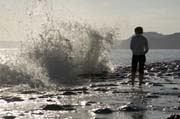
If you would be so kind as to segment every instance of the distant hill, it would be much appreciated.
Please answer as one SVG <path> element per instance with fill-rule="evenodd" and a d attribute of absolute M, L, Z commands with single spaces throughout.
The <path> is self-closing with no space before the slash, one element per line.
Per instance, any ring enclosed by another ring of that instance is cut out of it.
<path fill-rule="evenodd" d="M 180 49 L 180 33 L 176 33 L 168 35 L 164 35 L 156 32 L 148 32 L 144 33 L 144 36 L 146 36 L 148 40 L 149 44 L 149 47 L 152 49 Z M 116 48 L 125 49 L 129 48 L 131 38 L 130 40 L 130 38 L 126 40 L 117 41 L 116 40 L 114 44 L 116 44 L 112 47 Z"/>
<path fill-rule="evenodd" d="M 18 41 L 0 41 L 0 48 L 16 48 L 20 46 L 20 42 Z"/>

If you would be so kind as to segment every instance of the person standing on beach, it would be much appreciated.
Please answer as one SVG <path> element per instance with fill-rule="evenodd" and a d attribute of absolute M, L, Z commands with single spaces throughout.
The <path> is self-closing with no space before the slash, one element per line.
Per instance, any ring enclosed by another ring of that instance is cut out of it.
<path fill-rule="evenodd" d="M 141 88 L 142 82 L 143 84 L 144 72 L 144 67 L 146 60 L 146 56 L 145 56 L 149 49 L 148 42 L 147 38 L 144 36 L 143 35 L 143 28 L 141 27 L 136 27 L 135 30 L 135 34 L 132 38 L 130 44 L 130 48 L 132 51 L 132 59 L 131 76 L 132 86 L 134 86 L 134 82 L 136 75 L 137 65 L 139 68 L 139 85 Z"/>

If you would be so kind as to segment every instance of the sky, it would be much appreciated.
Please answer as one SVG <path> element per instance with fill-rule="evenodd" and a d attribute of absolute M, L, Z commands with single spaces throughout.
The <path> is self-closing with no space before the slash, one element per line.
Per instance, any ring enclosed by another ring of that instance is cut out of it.
<path fill-rule="evenodd" d="M 153 31 L 165 34 L 169 34 L 177 32 L 180 32 L 180 14 L 177 12 L 180 11 L 180 0 L 46 0 L 49 7 L 53 9 L 54 16 L 64 17 L 60 14 L 64 11 L 79 18 L 85 19 L 87 22 L 97 24 L 105 24 L 109 26 L 114 26 L 119 27 L 120 37 L 119 39 L 125 39 L 131 36 L 134 32 L 134 27 L 139 26 L 143 26 L 145 32 L 149 32 Z M 26 35 L 25 31 L 28 29 L 29 22 L 29 17 L 27 17 L 28 11 L 29 9 L 34 7 L 35 11 L 38 13 L 38 8 L 39 2 L 43 2 L 44 0 L 0 0 L 0 12 L 1 16 L 0 21 L 0 40 L 24 40 Z M 37 14 L 36 17 L 41 16 Z"/>

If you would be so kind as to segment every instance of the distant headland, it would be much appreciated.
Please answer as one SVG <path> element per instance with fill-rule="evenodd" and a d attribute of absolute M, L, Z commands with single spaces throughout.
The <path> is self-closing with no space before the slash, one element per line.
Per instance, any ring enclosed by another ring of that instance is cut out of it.
<path fill-rule="evenodd" d="M 152 49 L 180 49 L 180 32 L 178 33 L 171 34 L 169 35 L 165 35 L 160 33 L 154 32 L 145 32 L 144 35 L 145 36 L 148 38 L 149 43 L 149 47 Z M 113 48 L 126 49 L 130 48 L 129 47 L 130 41 L 131 38 L 125 40 L 121 40 L 115 41 L 115 42 L 113 46 Z"/>

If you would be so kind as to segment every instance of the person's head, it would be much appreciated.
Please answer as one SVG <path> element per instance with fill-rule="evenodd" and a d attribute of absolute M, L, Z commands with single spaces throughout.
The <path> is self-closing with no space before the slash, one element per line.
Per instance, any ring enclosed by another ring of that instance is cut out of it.
<path fill-rule="evenodd" d="M 135 31 L 135 34 L 143 34 L 143 28 L 139 26 L 137 27 L 136 27 L 134 31 Z"/>

